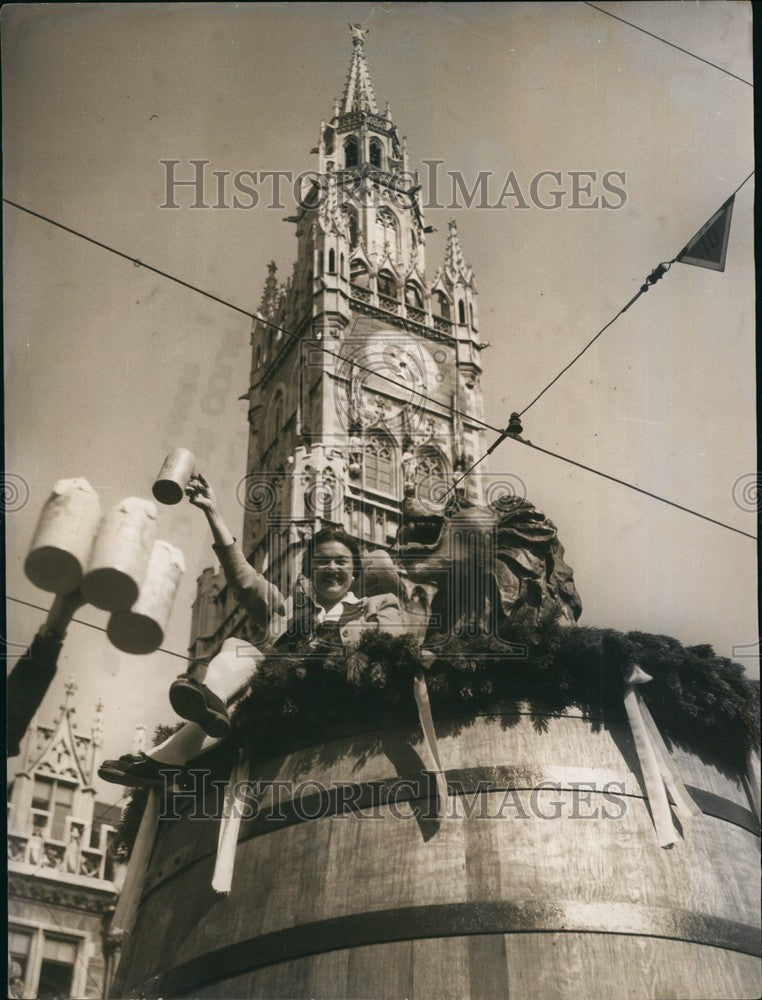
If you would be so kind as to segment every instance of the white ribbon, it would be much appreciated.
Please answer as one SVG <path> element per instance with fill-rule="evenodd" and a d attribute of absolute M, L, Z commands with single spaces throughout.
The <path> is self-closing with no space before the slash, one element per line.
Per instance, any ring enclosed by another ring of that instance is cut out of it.
<path fill-rule="evenodd" d="M 249 760 L 237 759 L 232 769 L 230 779 L 226 790 L 222 817 L 220 823 L 216 861 L 212 881 L 213 891 L 223 894 L 229 894 L 231 887 L 238 839 L 242 815 L 241 807 L 237 795 L 239 783 L 249 781 Z"/>
<path fill-rule="evenodd" d="M 655 723 L 636 686 L 649 682 L 652 678 L 637 665 L 633 665 L 626 679 L 624 702 L 641 770 L 659 844 L 663 847 L 671 847 L 677 842 L 678 836 L 673 823 L 668 796 L 672 799 L 675 812 L 683 824 L 701 811 L 687 792 Z"/>
<path fill-rule="evenodd" d="M 760 823 L 760 759 L 755 749 L 750 749 L 747 755 L 747 771 L 745 779 L 746 792 L 756 816 L 757 822 Z"/>
<path fill-rule="evenodd" d="M 109 933 L 115 936 L 120 934 L 129 935 L 133 929 L 154 844 L 159 820 L 159 793 L 151 788 L 127 868 L 123 885 L 118 898 Z"/>
<path fill-rule="evenodd" d="M 417 670 L 414 680 L 414 694 L 425 743 L 430 759 L 433 759 L 435 766 L 434 771 L 436 783 L 437 799 L 437 815 L 440 819 L 445 815 L 448 795 L 447 783 L 440 759 L 437 739 L 432 716 L 426 681 L 422 670 Z"/>

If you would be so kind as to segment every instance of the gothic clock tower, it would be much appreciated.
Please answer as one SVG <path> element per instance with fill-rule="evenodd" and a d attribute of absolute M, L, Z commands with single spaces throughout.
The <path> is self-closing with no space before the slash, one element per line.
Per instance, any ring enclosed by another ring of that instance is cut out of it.
<path fill-rule="evenodd" d="M 481 370 L 476 291 L 472 269 L 465 263 L 455 222 L 450 220 L 443 266 L 427 281 L 425 269 L 426 233 L 416 174 L 409 169 L 406 139 L 399 136 L 388 105 L 380 112 L 367 65 L 363 27 L 352 26 L 352 58 L 341 100 L 336 102 L 330 120 L 321 122 L 315 175 L 295 215 L 284 221 L 295 225 L 297 255 L 289 279 L 280 283 L 275 262 L 270 264 L 252 336 L 247 477 L 239 497 L 245 509 L 242 545 L 251 562 L 288 594 L 299 570 L 305 539 L 325 523 L 340 524 L 367 548 L 389 547 L 395 541 L 404 486 L 414 485 L 420 496 L 435 499 L 483 452 L 482 429 L 461 413 L 482 417 Z M 209 571 L 201 579 L 194 617 L 194 637 L 215 627 L 209 601 L 221 597 L 222 582 Z M 236 619 L 219 631 L 214 646 L 234 627 L 242 630 Z M 471 499 L 481 500 L 479 484 L 469 483 Z M 193 652 L 204 656 L 204 643 Z"/>

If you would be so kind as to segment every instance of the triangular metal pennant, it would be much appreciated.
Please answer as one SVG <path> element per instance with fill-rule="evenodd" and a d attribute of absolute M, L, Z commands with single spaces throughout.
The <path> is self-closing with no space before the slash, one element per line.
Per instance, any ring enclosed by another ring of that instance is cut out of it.
<path fill-rule="evenodd" d="M 733 195 L 712 217 L 698 232 L 677 257 L 676 261 L 692 265 L 704 267 L 724 272 L 734 199 Z"/>

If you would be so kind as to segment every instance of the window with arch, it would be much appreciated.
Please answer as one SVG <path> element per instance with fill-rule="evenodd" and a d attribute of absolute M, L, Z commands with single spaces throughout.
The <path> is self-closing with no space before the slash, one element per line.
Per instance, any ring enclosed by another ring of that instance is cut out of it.
<path fill-rule="evenodd" d="M 423 298 L 419 286 L 414 282 L 407 282 L 405 288 L 405 300 L 407 305 L 412 306 L 418 309 L 423 309 Z"/>
<path fill-rule="evenodd" d="M 345 257 L 343 253 L 340 256 L 340 274 L 342 278 L 346 278 L 345 261 Z"/>
<path fill-rule="evenodd" d="M 383 155 L 383 148 L 379 139 L 371 138 L 369 145 L 369 160 L 372 167 L 380 169 L 382 167 Z"/>
<path fill-rule="evenodd" d="M 341 518 L 341 513 L 342 507 L 337 478 L 333 470 L 328 466 L 323 473 L 323 480 L 322 489 L 320 492 L 320 499 L 322 502 L 322 509 L 318 512 L 324 520 L 335 522 L 339 522 Z"/>
<path fill-rule="evenodd" d="M 324 149 L 326 155 L 332 155 L 334 150 L 334 136 L 333 129 L 329 128 L 325 128 L 323 135 Z"/>
<path fill-rule="evenodd" d="M 303 492 L 304 508 L 307 515 L 316 515 L 320 513 L 315 507 L 315 502 L 317 498 L 318 492 L 316 488 L 317 478 L 315 469 L 310 465 L 306 465 L 303 470 L 301 477 L 301 487 Z"/>
<path fill-rule="evenodd" d="M 397 491 L 397 466 L 394 446 L 389 439 L 381 435 L 374 435 L 367 439 L 364 450 L 364 488 L 395 495 Z"/>
<path fill-rule="evenodd" d="M 324 258 L 323 251 L 318 251 L 318 273 L 322 274 L 324 269 Z"/>
<path fill-rule="evenodd" d="M 466 320 L 465 307 L 463 300 L 458 300 L 458 320 L 460 324 L 465 324 Z"/>
<path fill-rule="evenodd" d="M 344 145 L 344 153 L 345 167 L 348 168 L 356 167 L 359 162 L 359 145 L 356 136 L 350 136 L 346 141 Z"/>
<path fill-rule="evenodd" d="M 439 502 L 448 484 L 448 468 L 446 460 L 439 450 L 431 446 L 425 446 L 417 451 L 415 477 L 416 493 L 421 498 Z"/>
<path fill-rule="evenodd" d="M 334 249 L 330 249 L 328 253 L 328 273 L 333 275 L 336 271 L 336 255 Z"/>
<path fill-rule="evenodd" d="M 350 279 L 351 283 L 367 290 L 370 286 L 370 277 L 368 269 L 362 260 L 353 260 L 350 265 Z"/>
<path fill-rule="evenodd" d="M 382 250 L 387 247 L 394 255 L 399 255 L 399 226 L 397 218 L 390 209 L 385 206 L 379 209 L 376 219 L 377 227 L 377 243 Z"/>
<path fill-rule="evenodd" d="M 377 284 L 379 293 L 390 298 L 397 299 L 397 282 L 393 275 L 387 271 L 380 271 L 377 277 Z"/>
<path fill-rule="evenodd" d="M 440 317 L 449 321 L 451 316 L 449 301 L 443 292 L 435 290 L 434 297 L 435 310 Z"/>
<path fill-rule="evenodd" d="M 43 812 L 47 814 L 44 821 L 46 837 L 62 841 L 66 831 L 66 821 L 72 812 L 76 784 L 36 774 L 34 779 L 32 809 L 37 813 Z"/>
<path fill-rule="evenodd" d="M 475 323 L 473 303 L 469 303 L 469 307 L 470 323 L 471 327 L 475 329 L 476 328 Z"/>

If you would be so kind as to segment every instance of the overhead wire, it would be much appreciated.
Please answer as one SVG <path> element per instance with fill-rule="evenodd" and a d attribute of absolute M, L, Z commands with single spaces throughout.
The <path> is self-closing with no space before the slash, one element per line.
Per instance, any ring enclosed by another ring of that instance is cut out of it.
<path fill-rule="evenodd" d="M 582 0 L 586 5 L 597 11 L 623 23 L 699 61 L 708 65 L 733 78 L 753 88 L 754 84 L 711 61 L 704 58 L 636 24 L 627 20 L 622 17 L 596 5 L 588 0 Z"/>
<path fill-rule="evenodd" d="M 16 603 L 47 613 L 49 609 L 43 607 L 34 603 L 17 598 L 10 595 L 6 595 L 7 599 Z M 73 617 L 71 621 L 84 626 L 106 633 L 107 629 L 101 626 Z M 158 647 L 154 652 L 160 652 L 180 658 L 187 661 L 190 657 L 186 654 L 182 654 L 166 649 L 163 647 Z"/>
<path fill-rule="evenodd" d="M 661 263 L 658 267 L 640 288 L 636 294 L 622 307 L 606 325 L 599 330 L 558 374 L 519 412 L 519 416 L 523 416 L 586 352 L 613 323 L 625 312 L 630 308 L 639 297 L 647 291 L 652 276 L 656 275 L 659 269 L 663 269 L 659 277 L 670 268 L 701 231 L 702 226 L 671 261 Z M 723 204 L 727 204 L 749 180 L 754 174 L 756 170 L 752 170 L 725 201 Z"/>
<path fill-rule="evenodd" d="M 130 261 L 201 295 L 237 311 L 295 340 L 301 340 L 297 335 L 274 323 L 230 303 L 220 297 L 206 291 L 152 265 L 148 265 L 138 258 L 134 258 L 127 254 L 107 244 L 90 237 L 49 217 L 36 212 L 16 202 L 3 198 L 3 201 L 18 209 L 69 233 L 79 237 L 126 260 Z M 563 461 L 571 462 L 590 472 L 610 479 L 635 491 L 646 495 L 732 531 L 753 538 L 752 536 L 723 522 L 708 517 L 651 492 L 620 479 L 613 477 L 584 465 L 562 457 L 551 452 L 546 453 Z M 453 485 L 447 492 L 459 484 L 482 461 L 508 436 L 514 436 L 506 430 L 502 430 L 475 416 L 450 407 L 450 411 L 485 429 L 498 433 L 500 437 L 486 451 Z M 351 359 L 346 358 L 319 345 L 315 345 L 316 349 L 332 356 L 351 366 L 367 372 L 376 377 L 392 383 L 398 388 L 400 383 Z M 567 365 L 565 369 L 557 376 L 549 384 L 521 413 L 525 413 L 554 382 L 571 366 Z M 584 352 L 613 321 L 613 319 L 603 330 L 599 331 L 590 343 L 576 357 L 580 357 Z M 188 660 L 187 656 L 161 648 L 161 652 Z M 637 298 L 637 294 L 617 315 L 621 314 Z M 426 398 L 430 398 L 420 390 L 410 390 Z M 736 191 L 754 174 L 753 170 L 739 186 Z M 104 631 L 106 630 L 86 622 L 79 622 Z M 533 446 L 538 450 L 542 450 L 537 446 Z M 30 603 L 20 601 L 18 603 Z"/>
<path fill-rule="evenodd" d="M 10 199 L 2 198 L 3 202 L 70 234 L 76 236 L 133 264 L 167 279 L 210 300 L 227 307 L 297 342 L 303 342 L 299 335 L 269 320 L 257 313 L 251 312 L 153 265 L 146 263 L 140 258 L 134 257 L 102 241 L 98 240 Z M 400 381 L 384 374 L 357 361 L 343 356 L 319 343 L 310 345 L 312 349 L 316 350 L 342 362 L 399 388 Z M 447 407 L 448 411 L 463 418 L 474 424 L 490 429 L 489 425 L 472 415 L 451 407 Z M 416 389 L 406 384 L 404 389 L 426 400 L 430 398 L 425 391 Z M 311 312 L 307 312 L 297 325 L 297 329 L 301 328 Z"/>
<path fill-rule="evenodd" d="M 756 541 L 756 536 L 715 519 L 668 499 L 594 468 L 541 447 L 519 436 L 509 435 L 507 436 L 535 450 L 582 469 L 603 478 L 633 490 L 639 493 L 659 501 L 682 511 Z"/>

